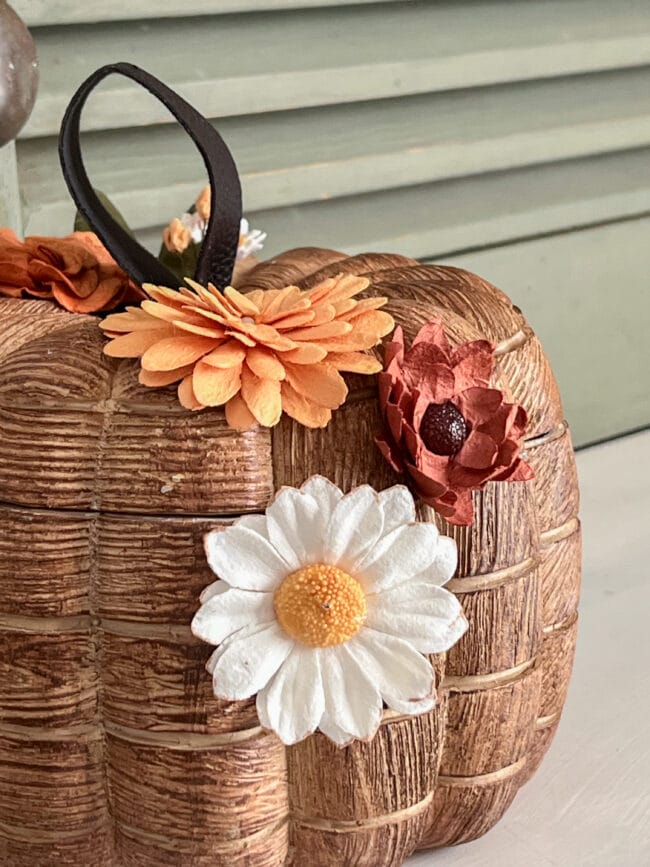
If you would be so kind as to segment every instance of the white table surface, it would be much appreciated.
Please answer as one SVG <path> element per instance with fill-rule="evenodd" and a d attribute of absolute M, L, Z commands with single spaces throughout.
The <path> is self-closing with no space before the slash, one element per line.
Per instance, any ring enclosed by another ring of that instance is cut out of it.
<path fill-rule="evenodd" d="M 552 867 L 650 867 L 650 512 L 650 430 L 582 451 L 577 456 L 581 487 L 584 542 L 583 584 L 578 644 L 573 677 L 560 726 L 546 758 L 534 778 L 520 792 L 501 822 L 479 840 L 450 849 L 418 853 L 407 861 L 407 867 Z"/>

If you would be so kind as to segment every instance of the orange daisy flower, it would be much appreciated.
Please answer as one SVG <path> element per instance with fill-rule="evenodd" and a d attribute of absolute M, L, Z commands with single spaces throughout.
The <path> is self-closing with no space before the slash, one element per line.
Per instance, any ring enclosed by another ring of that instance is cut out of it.
<path fill-rule="evenodd" d="M 224 405 L 229 426 L 242 431 L 256 423 L 270 427 L 278 423 L 283 411 L 306 427 L 324 427 L 331 419 L 331 411 L 343 403 L 349 391 L 340 371 L 370 374 L 380 371 L 382 364 L 366 352 L 394 328 L 393 318 L 381 309 L 387 298 L 355 298 L 369 286 L 369 279 L 340 274 L 304 291 L 293 285 L 279 290 L 257 290 L 244 294 L 229 286 L 221 293 L 210 283 L 206 288 L 191 280 L 180 290 L 144 285 L 148 298 L 141 305 L 107 317 L 100 325 L 112 339 L 103 350 L 111 357 L 141 357 L 140 383 L 155 388 L 179 382 L 178 397 L 183 407 L 193 410 Z"/>

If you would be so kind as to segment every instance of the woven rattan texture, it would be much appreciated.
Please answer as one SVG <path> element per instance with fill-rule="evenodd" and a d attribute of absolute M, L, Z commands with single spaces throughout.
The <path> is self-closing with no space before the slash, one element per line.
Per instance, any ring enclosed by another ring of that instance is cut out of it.
<path fill-rule="evenodd" d="M 471 627 L 446 657 L 434 658 L 441 696 L 436 710 L 415 719 L 388 714 L 375 740 L 339 750 L 319 734 L 288 750 L 258 726 L 253 701 L 230 703 L 215 700 L 204 664 L 211 650 L 190 636 L 189 624 L 201 590 L 211 579 L 202 548 L 203 532 L 242 513 L 262 510 L 280 485 L 297 485 L 320 472 L 346 490 L 365 482 L 381 489 L 397 481 L 372 441 L 380 425 L 374 385 L 367 377 L 349 376 L 350 397 L 325 430 L 308 430 L 285 417 L 275 430 L 229 431 L 220 410 L 187 413 L 178 404 L 173 389 L 150 390 L 137 385 L 137 364 L 105 358 L 96 319 L 62 313 L 42 301 L 0 300 L 0 862 L 15 867 L 281 867 L 393 867 L 417 848 L 445 846 L 478 837 L 498 820 L 538 765 L 557 728 L 572 666 L 580 579 L 578 493 L 572 448 L 555 381 L 539 342 L 518 309 L 496 288 L 466 272 L 379 253 L 351 258 L 326 250 L 302 248 L 260 265 L 248 275 L 248 288 L 306 287 L 341 271 L 370 276 L 372 293 L 389 295 L 388 308 L 410 339 L 426 320 L 441 314 L 453 343 L 484 336 L 498 344 L 494 384 L 527 409 L 531 420 L 525 452 L 537 475 L 532 483 L 493 483 L 475 497 L 476 522 L 469 528 L 449 527 L 424 506 L 421 514 L 458 540 L 460 569 L 449 586 L 461 599 Z"/>

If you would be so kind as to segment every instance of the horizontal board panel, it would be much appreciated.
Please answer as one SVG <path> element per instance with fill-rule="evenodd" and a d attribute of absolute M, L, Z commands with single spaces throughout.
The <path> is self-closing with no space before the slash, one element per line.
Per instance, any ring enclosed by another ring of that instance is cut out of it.
<path fill-rule="evenodd" d="M 238 12 L 263 11 L 272 10 L 276 11 L 297 8 L 321 7 L 390 2 L 397 0 L 192 0 L 191 6 L 179 4 L 177 0 L 155 0 L 155 8 L 150 0 L 131 0 L 127 3 L 110 0 L 91 0 L 87 3 L 76 0 L 13 0 L 12 6 L 29 26 L 123 20 L 154 17 L 158 18 L 223 14 Z"/>
<path fill-rule="evenodd" d="M 15 150 L 15 144 L 12 142 L 0 149 L 0 226 L 8 226 L 18 233 L 22 233 L 22 213 Z"/>
<path fill-rule="evenodd" d="M 209 117 L 229 116 L 350 102 L 641 65 L 650 61 L 650 21 L 645 4 L 635 0 L 621 0 L 614 6 L 607 0 L 552 0 L 522 3 L 495 0 L 475 3 L 387 3 L 378 10 L 369 5 L 236 15 L 40 28 L 35 31 L 42 70 L 40 95 L 23 137 L 55 134 L 72 90 L 87 74 L 102 64 L 125 58 L 134 60 L 175 87 Z M 166 111 L 142 89 L 132 88 L 124 78 L 112 77 L 94 94 L 85 114 L 85 129 L 105 129 L 170 122 Z"/>
<path fill-rule="evenodd" d="M 578 160 L 327 201 L 292 207 L 249 213 L 251 224 L 270 233 L 264 254 L 268 256 L 294 246 L 313 245 L 344 250 L 352 254 L 369 250 L 396 252 L 418 258 L 426 258 L 466 249 L 505 243 L 513 240 L 631 216 L 650 211 L 650 148 L 626 153 Z M 139 233 L 139 237 L 153 250 L 159 249 L 162 227 Z"/>
<path fill-rule="evenodd" d="M 275 114 L 222 119 L 216 124 L 232 150 L 241 172 L 247 210 L 260 210 L 510 168 L 641 146 L 650 144 L 650 68 L 444 94 L 437 94 Z M 152 202 L 158 222 L 186 210 L 206 181 L 205 168 L 186 134 L 176 125 L 89 134 L 84 137 L 84 158 L 94 185 L 109 195 L 133 228 L 145 228 L 152 223 Z M 70 217 L 71 203 L 60 171 L 54 138 L 21 141 L 18 153 L 27 233 L 50 234 Z"/>
<path fill-rule="evenodd" d="M 565 408 L 577 446 L 650 424 L 650 344 L 646 336 L 650 315 L 650 293 L 647 286 L 650 269 L 650 218 L 646 218 L 543 239 L 453 258 L 451 263 L 480 274 L 506 291 L 521 308 L 541 338 L 559 381 Z"/>

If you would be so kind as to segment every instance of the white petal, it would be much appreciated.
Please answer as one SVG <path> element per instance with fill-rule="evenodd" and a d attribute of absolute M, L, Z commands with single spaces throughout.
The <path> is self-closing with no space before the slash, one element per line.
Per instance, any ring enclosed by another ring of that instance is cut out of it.
<path fill-rule="evenodd" d="M 379 495 L 380 501 L 384 514 L 384 521 L 383 536 L 402 525 L 416 522 L 416 515 L 413 497 L 408 489 L 402 485 L 397 485 L 383 491 Z"/>
<path fill-rule="evenodd" d="M 452 578 L 456 571 L 458 560 L 458 551 L 456 542 L 448 536 L 440 535 L 438 539 L 436 556 L 434 562 L 416 577 L 418 581 L 443 585 Z"/>
<path fill-rule="evenodd" d="M 270 683 L 257 694 L 257 709 L 260 722 L 265 727 L 274 731 L 286 745 L 297 743 L 316 730 L 324 710 L 324 696 L 320 670 L 319 651 L 297 643 Z"/>
<path fill-rule="evenodd" d="M 213 597 L 227 592 L 230 588 L 228 584 L 219 579 L 207 586 L 202 592 L 200 596 L 200 602 L 202 603 L 206 602 Z"/>
<path fill-rule="evenodd" d="M 366 625 L 371 629 L 401 637 L 412 644 L 416 649 L 424 653 L 438 653 L 449 649 L 466 631 L 467 623 L 458 600 L 452 593 L 434 584 L 410 581 L 384 592 L 367 597 L 368 607 Z"/>
<path fill-rule="evenodd" d="M 419 701 L 406 702 L 392 697 L 385 697 L 386 704 L 393 710 L 400 714 L 417 715 L 428 712 L 434 708 L 437 702 L 437 696 L 433 696 Z"/>
<path fill-rule="evenodd" d="M 322 649 L 320 654 L 322 679 L 325 698 L 325 710 L 319 728 L 330 737 L 334 727 L 352 737 L 366 740 L 372 738 L 380 723 L 382 714 L 382 700 L 377 687 L 363 670 L 346 643 L 335 647 Z M 339 744 L 337 737 L 331 737 Z"/>
<path fill-rule="evenodd" d="M 218 656 L 213 666 L 213 679 L 215 695 L 221 698 L 237 700 L 248 698 L 256 693 L 266 685 L 283 663 L 293 648 L 295 642 L 286 635 L 276 622 L 262 627 L 256 632 L 238 633 L 217 651 Z"/>
<path fill-rule="evenodd" d="M 358 567 L 356 576 L 367 593 L 376 593 L 414 577 L 429 567 L 436 559 L 439 533 L 435 525 L 428 523 L 417 523 L 399 527 L 381 539 Z"/>
<path fill-rule="evenodd" d="M 280 491 L 266 512 L 269 540 L 287 562 L 293 571 L 318 559 L 322 546 L 324 524 L 317 503 L 311 495 L 295 488 L 287 487 Z"/>
<path fill-rule="evenodd" d="M 254 530 L 240 524 L 235 524 L 222 530 L 214 530 L 205 536 L 205 547 L 208 563 L 217 576 L 232 586 L 246 590 L 270 591 L 275 589 L 287 574 L 291 571 L 286 562 L 267 540 Z"/>
<path fill-rule="evenodd" d="M 339 565 L 347 571 L 355 571 L 358 563 L 376 543 L 381 534 L 383 526 L 383 512 L 380 506 L 378 494 L 369 485 L 364 485 L 344 496 L 336 505 L 328 526 L 324 548 L 324 557 L 327 563 Z"/>
<path fill-rule="evenodd" d="M 377 686 L 383 698 L 389 706 L 395 709 L 395 702 L 407 703 L 412 702 L 430 701 L 434 691 L 434 671 L 428 659 L 420 653 L 405 639 L 364 627 L 349 643 L 350 648 L 366 673 Z"/>
<path fill-rule="evenodd" d="M 228 589 L 226 593 L 219 593 L 211 596 L 199 609 L 193 619 L 191 626 L 194 635 L 211 644 L 218 645 L 231 635 L 246 626 L 258 624 L 267 624 L 275 620 L 272 594 L 234 589 Z"/>
<path fill-rule="evenodd" d="M 237 638 L 247 638 L 256 634 L 263 629 L 266 628 L 266 624 L 253 624 L 245 627 L 237 633 L 233 634 L 223 641 L 221 645 L 212 653 L 206 664 L 206 668 L 209 673 L 213 674 L 217 662 L 231 643 Z"/>
<path fill-rule="evenodd" d="M 265 539 L 269 539 L 268 532 L 266 515 L 253 513 L 253 514 L 244 515 L 234 521 L 234 525 L 252 530 L 256 532 Z"/>
<path fill-rule="evenodd" d="M 300 490 L 304 493 L 308 494 L 317 502 L 320 514 L 323 516 L 324 526 L 328 525 L 334 510 L 337 504 L 343 497 L 343 492 L 333 483 L 325 477 L 316 475 L 311 477 L 302 485 Z"/>
<path fill-rule="evenodd" d="M 319 730 L 339 747 L 344 747 L 355 741 L 355 736 L 347 732 L 332 722 L 328 716 L 324 714 L 319 726 Z"/>

